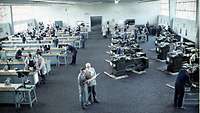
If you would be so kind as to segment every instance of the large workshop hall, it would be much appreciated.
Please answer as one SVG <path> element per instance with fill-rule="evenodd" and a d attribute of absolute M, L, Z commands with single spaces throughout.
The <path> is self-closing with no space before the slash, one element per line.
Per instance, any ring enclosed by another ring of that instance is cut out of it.
<path fill-rule="evenodd" d="M 199 29 L 199 11 L 199 0 L 0 0 L 0 113 L 199 113 Z"/>

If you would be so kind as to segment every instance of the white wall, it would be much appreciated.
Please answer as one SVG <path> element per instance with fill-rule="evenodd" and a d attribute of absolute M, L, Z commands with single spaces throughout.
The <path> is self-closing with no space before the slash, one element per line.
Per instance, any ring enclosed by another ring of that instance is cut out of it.
<path fill-rule="evenodd" d="M 170 26 L 169 16 L 167 16 L 159 15 L 158 18 L 158 25 Z"/>
<path fill-rule="evenodd" d="M 181 36 L 190 40 L 194 42 L 196 42 L 196 35 L 197 31 L 196 22 L 194 20 L 190 20 L 177 18 L 173 20 L 173 27 L 174 31 L 180 35 Z M 180 30 L 181 28 L 182 32 L 180 34 Z M 187 34 L 186 36 L 186 32 L 187 30 Z"/>
<path fill-rule="evenodd" d="M 195 42 L 196 40 L 197 27 L 195 22 L 194 20 L 190 20 L 184 19 L 176 18 L 174 19 L 173 20 L 173 25 L 172 27 L 175 32 L 181 36 L 188 39 L 189 40 Z M 169 24 L 169 17 L 167 16 L 163 16 L 159 15 L 158 18 L 158 23 L 159 25 L 163 25 L 168 26 Z"/>
<path fill-rule="evenodd" d="M 38 21 L 43 21 L 46 23 L 52 23 L 56 20 L 60 20 L 65 21 L 63 22 L 70 25 L 74 25 L 79 21 L 85 21 L 85 22 L 90 24 L 90 16 L 102 16 L 103 18 L 103 23 L 107 21 L 108 20 L 115 20 L 115 22 L 119 22 L 131 18 L 136 19 L 136 24 L 144 24 L 148 21 L 152 24 L 156 24 L 157 22 L 157 17 L 159 13 L 159 1 L 154 1 L 156 2 L 138 3 L 134 2 L 130 3 L 108 4 L 88 5 L 75 5 L 69 6 L 60 5 L 40 6 L 31 6 L 31 8 L 26 8 L 31 11 L 31 13 L 27 13 L 25 17 L 28 19 L 34 18 Z M 14 9 L 14 18 L 17 16 Z"/>
<path fill-rule="evenodd" d="M 4 35 L 7 33 L 9 33 L 10 35 L 11 31 L 11 27 L 10 26 L 11 20 L 10 16 L 11 17 L 10 11 L 10 7 L 8 6 L 0 6 L 0 37 L 6 36 Z"/>
<path fill-rule="evenodd" d="M 10 6 L 0 6 L 0 23 L 10 23 L 11 21 L 10 15 L 11 17 L 10 10 Z"/>

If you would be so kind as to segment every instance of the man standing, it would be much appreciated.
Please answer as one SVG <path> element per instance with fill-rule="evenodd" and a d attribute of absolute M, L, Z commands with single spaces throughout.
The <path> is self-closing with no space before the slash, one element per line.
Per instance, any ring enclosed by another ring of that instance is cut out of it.
<path fill-rule="evenodd" d="M 57 47 L 58 47 L 59 40 L 57 36 L 55 36 L 55 38 L 53 40 L 54 46 Z"/>
<path fill-rule="evenodd" d="M 67 50 L 69 50 L 72 54 L 72 60 L 70 64 L 71 65 L 72 65 L 76 64 L 76 60 L 77 50 L 74 46 L 67 44 Z"/>
<path fill-rule="evenodd" d="M 25 44 L 26 40 L 26 38 L 22 32 L 20 36 L 22 39 L 22 43 Z"/>
<path fill-rule="evenodd" d="M 41 78 L 41 83 L 45 84 L 46 82 L 46 77 L 47 71 L 44 58 L 40 55 L 42 54 L 38 54 L 37 59 L 36 66 L 39 74 Z"/>
<path fill-rule="evenodd" d="M 106 26 L 106 36 L 108 37 L 110 34 L 110 28 L 109 21 L 107 21 Z"/>
<path fill-rule="evenodd" d="M 86 72 L 85 68 L 81 68 L 80 72 L 78 76 L 78 81 L 79 93 L 79 97 L 81 104 L 82 109 L 85 109 L 87 104 L 87 94 L 88 90 L 87 92 L 86 76 L 86 74 L 85 76 Z"/>
<path fill-rule="evenodd" d="M 81 43 L 80 48 L 85 48 L 85 39 L 86 41 L 85 37 L 86 39 L 85 34 L 84 32 L 80 32 L 80 41 Z"/>
<path fill-rule="evenodd" d="M 185 84 L 188 83 L 193 86 L 196 87 L 196 85 L 194 85 L 190 82 L 189 75 L 190 70 L 186 67 L 188 66 L 183 66 L 183 69 L 181 69 L 177 77 L 175 84 L 175 88 L 174 103 L 174 107 L 180 108 L 184 108 L 182 106 L 184 96 L 185 88 Z"/>
<path fill-rule="evenodd" d="M 149 35 L 149 31 L 146 25 L 144 28 L 144 32 L 146 35 L 146 40 L 148 43 Z"/>
<path fill-rule="evenodd" d="M 95 102 L 93 103 L 99 103 L 99 102 L 96 97 L 96 88 L 95 90 L 96 86 L 96 78 L 94 79 L 89 82 L 88 83 L 88 97 L 89 95 L 88 101 L 91 103 Z M 96 72 L 94 68 L 92 67 L 90 63 L 86 63 L 86 70 L 90 72 L 90 76 L 92 76 L 90 78 L 94 77 L 95 75 L 96 77 Z M 92 102 L 92 98 L 93 96 L 93 100 Z"/>

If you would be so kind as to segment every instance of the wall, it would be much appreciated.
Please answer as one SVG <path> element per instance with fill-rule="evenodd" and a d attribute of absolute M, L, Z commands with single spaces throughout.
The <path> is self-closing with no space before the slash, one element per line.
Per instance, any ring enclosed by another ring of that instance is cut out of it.
<path fill-rule="evenodd" d="M 0 6 L 0 23 L 10 23 L 11 21 L 10 15 L 11 17 L 10 10 L 10 6 Z"/>
<path fill-rule="evenodd" d="M 38 21 L 43 21 L 46 23 L 52 23 L 56 20 L 60 20 L 64 21 L 64 23 L 71 25 L 76 25 L 77 21 L 84 21 L 89 24 L 90 24 L 90 16 L 102 16 L 103 20 L 103 24 L 104 23 L 108 20 L 112 20 L 116 22 L 121 22 L 125 20 L 126 19 L 132 18 L 136 19 L 136 24 L 145 24 L 148 20 L 151 24 L 155 24 L 157 21 L 157 16 L 159 13 L 159 0 L 154 2 L 138 3 L 134 2 L 130 3 L 108 4 L 88 5 L 74 5 L 70 6 L 64 5 L 59 5 L 39 6 L 29 6 L 25 6 L 27 7 L 22 9 L 27 11 L 25 12 L 30 12 L 25 14 L 24 18 L 29 19 L 35 18 Z M 17 15 L 17 10 L 14 10 L 15 8 L 20 6 L 17 6 L 13 8 L 13 14 L 14 18 L 18 18 Z M 21 15 L 21 19 L 23 19 L 22 17 Z"/>
<path fill-rule="evenodd" d="M 11 32 L 11 28 L 9 23 L 0 23 L 0 38 L 6 36 L 6 33 L 10 34 Z"/>
<path fill-rule="evenodd" d="M 18 21 L 14 22 L 14 33 L 17 33 L 28 29 L 31 30 L 36 27 L 37 27 L 37 24 L 35 19 L 28 19 L 30 20 L 26 20 Z"/>
<path fill-rule="evenodd" d="M 170 24 L 169 17 L 167 16 L 159 15 L 158 18 L 158 25 L 170 26 Z"/>
<path fill-rule="evenodd" d="M 6 36 L 4 35 L 7 33 L 9 33 L 10 35 L 11 31 L 11 27 L 10 26 L 11 20 L 10 16 L 11 18 L 10 11 L 10 6 L 0 6 L 0 37 Z"/>
<path fill-rule="evenodd" d="M 194 42 L 196 42 L 196 35 L 197 31 L 196 22 L 194 20 L 190 20 L 177 18 L 173 20 L 173 27 L 174 31 L 180 35 L 181 36 L 190 40 Z"/>
<path fill-rule="evenodd" d="M 175 32 L 181 36 L 185 38 L 186 38 L 191 41 L 196 42 L 196 37 L 197 29 L 196 24 L 194 20 L 190 20 L 184 19 L 176 18 L 172 20 L 172 25 L 173 25 L 172 27 Z M 163 16 L 159 15 L 158 18 L 158 25 L 163 25 L 167 26 L 170 25 L 169 22 L 169 17 L 167 16 Z"/>

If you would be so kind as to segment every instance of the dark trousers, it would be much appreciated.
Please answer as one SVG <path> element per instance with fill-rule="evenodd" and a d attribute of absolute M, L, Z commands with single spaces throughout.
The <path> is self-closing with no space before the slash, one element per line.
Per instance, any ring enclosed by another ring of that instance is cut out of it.
<path fill-rule="evenodd" d="M 91 103 L 92 102 L 92 98 L 93 96 L 93 101 L 96 101 L 96 96 L 95 85 L 91 86 L 88 86 L 88 97 L 89 95 L 88 99 Z"/>
<path fill-rule="evenodd" d="M 76 64 L 76 58 L 77 52 L 73 53 L 72 57 L 72 61 L 71 64 Z"/>
<path fill-rule="evenodd" d="M 41 78 L 41 82 L 44 83 L 45 83 L 46 79 L 46 74 L 44 74 L 40 71 L 39 75 Z"/>
<path fill-rule="evenodd" d="M 55 44 L 55 47 L 58 47 L 58 42 L 53 43 Z"/>
<path fill-rule="evenodd" d="M 174 100 L 174 106 L 177 107 L 182 107 L 183 100 L 184 96 L 184 87 L 180 87 L 179 85 L 175 85 L 175 89 Z"/>
<path fill-rule="evenodd" d="M 85 39 L 82 39 L 81 42 L 81 48 L 85 48 Z"/>

